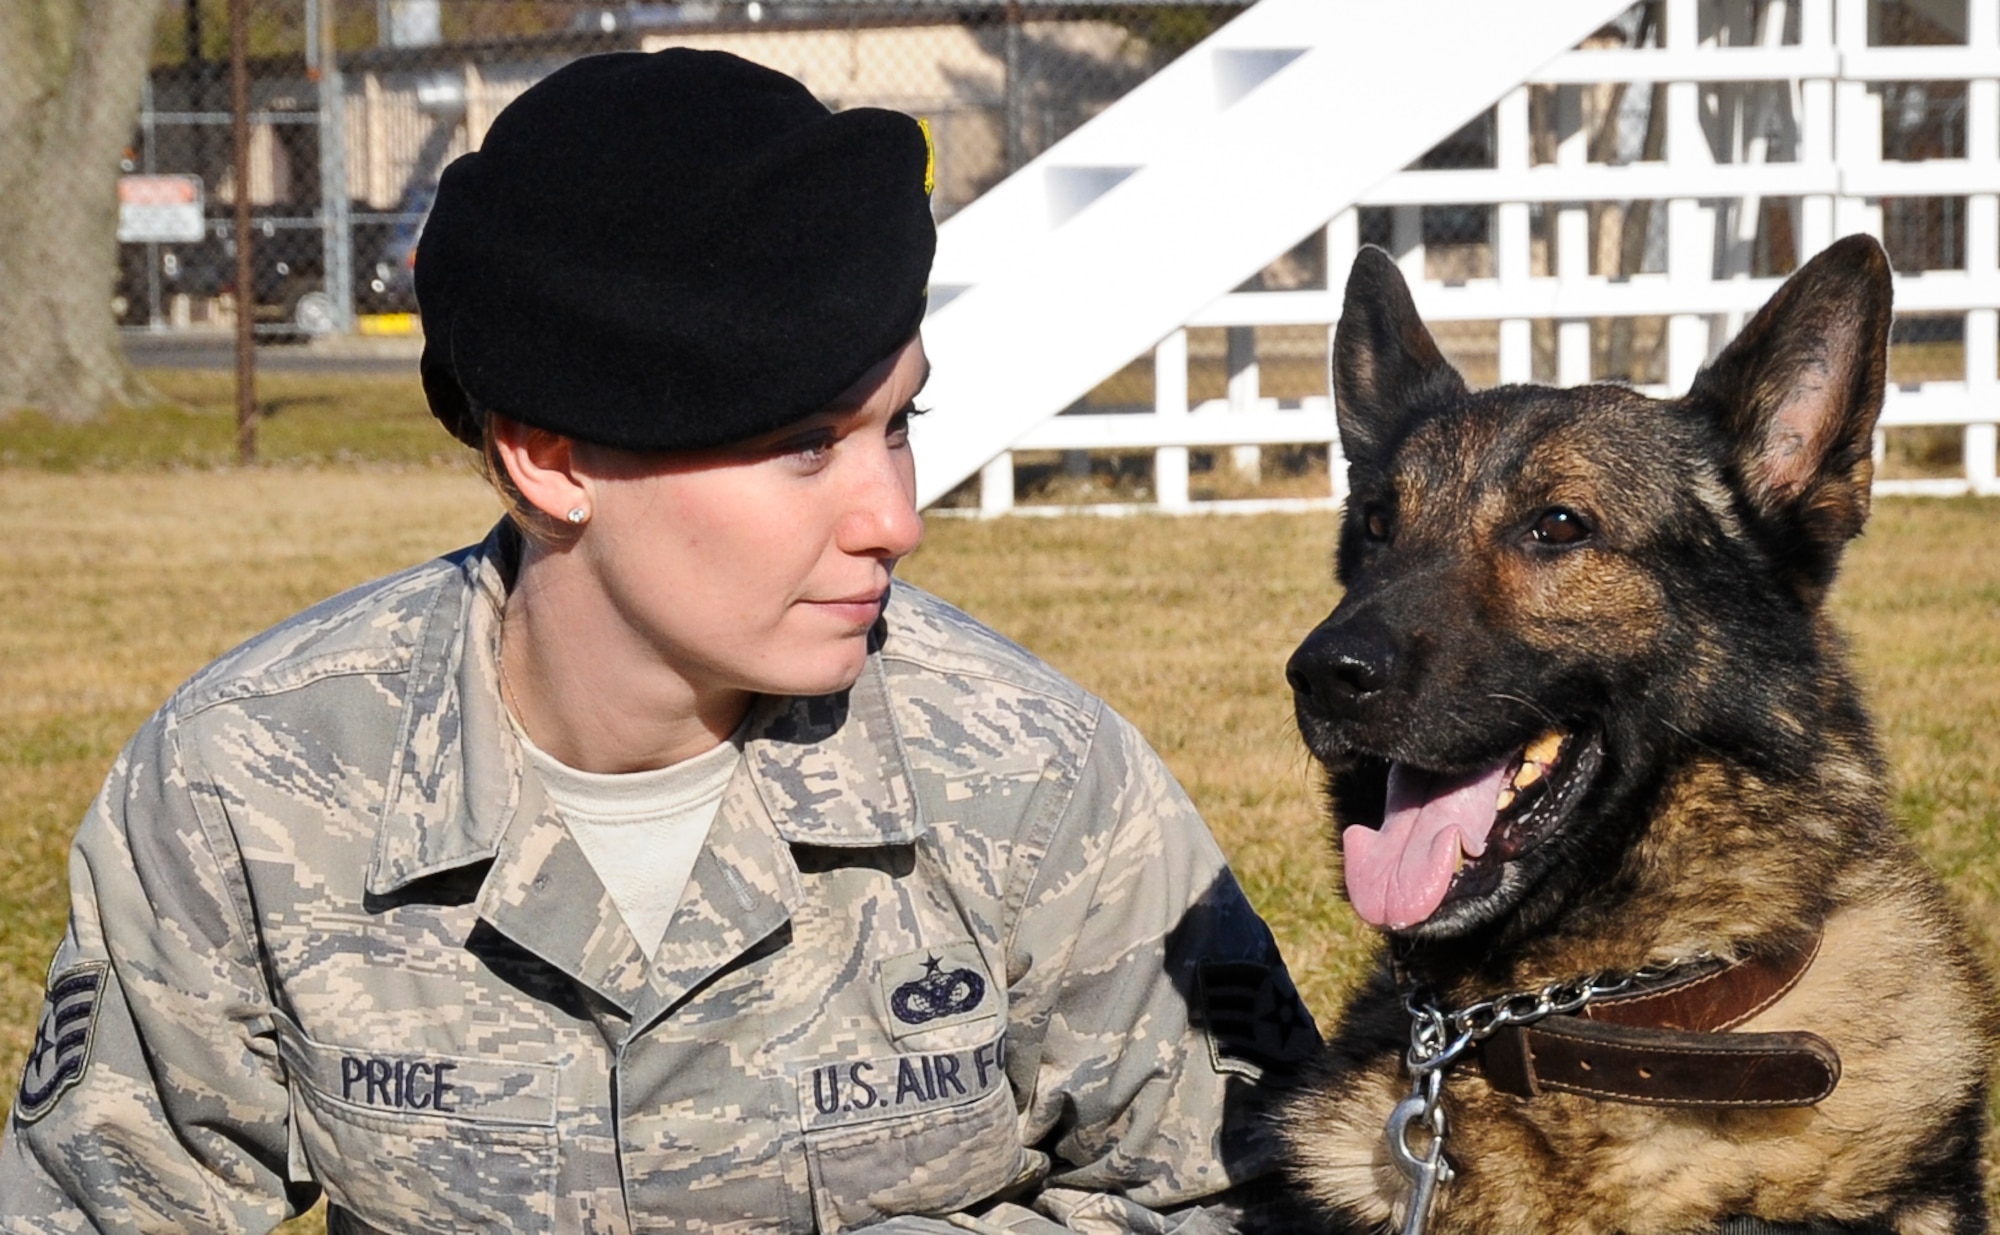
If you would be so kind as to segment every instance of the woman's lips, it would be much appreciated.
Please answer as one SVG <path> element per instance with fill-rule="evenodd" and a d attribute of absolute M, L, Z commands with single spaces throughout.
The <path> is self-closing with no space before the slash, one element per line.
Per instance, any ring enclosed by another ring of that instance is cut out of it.
<path fill-rule="evenodd" d="M 871 626 L 879 617 L 888 597 L 887 588 L 859 595 L 807 602 L 820 611 L 858 627 L 865 628 Z"/>

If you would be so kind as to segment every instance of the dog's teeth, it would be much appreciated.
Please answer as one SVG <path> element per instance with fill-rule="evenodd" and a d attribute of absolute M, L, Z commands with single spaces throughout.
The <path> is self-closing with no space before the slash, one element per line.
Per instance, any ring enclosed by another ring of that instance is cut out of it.
<path fill-rule="evenodd" d="M 1511 786 L 1502 788 L 1498 795 L 1496 805 L 1496 812 L 1507 810 L 1514 803 L 1517 795 L 1515 789 Z"/>
<path fill-rule="evenodd" d="M 1540 762 L 1523 762 L 1513 778 L 1512 784 L 1513 788 L 1525 788 L 1531 786 L 1542 778 L 1545 773 L 1544 767 Z"/>
<path fill-rule="evenodd" d="M 1532 763 L 1551 766 L 1559 755 L 1563 741 L 1563 736 L 1559 731 L 1551 730 L 1542 735 L 1524 751 L 1524 761 Z"/>

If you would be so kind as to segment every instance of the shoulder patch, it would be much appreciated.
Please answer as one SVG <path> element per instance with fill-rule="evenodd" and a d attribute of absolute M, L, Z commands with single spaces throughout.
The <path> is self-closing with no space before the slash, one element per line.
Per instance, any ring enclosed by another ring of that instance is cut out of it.
<path fill-rule="evenodd" d="M 1291 1072 L 1321 1045 L 1317 1028 L 1284 969 L 1253 962 L 1209 962 L 1199 967 L 1201 1015 L 1215 1069 L 1255 1078 L 1264 1074 L 1283 1075 Z"/>
<path fill-rule="evenodd" d="M 51 978 L 14 1109 L 15 1118 L 23 1124 L 32 1123 L 48 1113 L 66 1091 L 81 1079 L 90 1061 L 96 1016 L 109 963 L 89 960 L 69 968 Z"/>

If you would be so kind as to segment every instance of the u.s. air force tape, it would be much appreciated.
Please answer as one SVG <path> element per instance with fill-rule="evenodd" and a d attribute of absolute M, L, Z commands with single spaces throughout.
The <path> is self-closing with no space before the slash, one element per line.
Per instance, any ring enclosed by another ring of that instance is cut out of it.
<path fill-rule="evenodd" d="M 14 1108 L 15 1119 L 24 1124 L 34 1122 L 52 1110 L 59 1098 L 82 1078 L 90 1060 L 98 1007 L 108 971 L 107 961 L 86 961 L 52 975 L 45 996 L 45 1000 Z"/>
<path fill-rule="evenodd" d="M 1004 1037 L 961 1049 L 818 1062 L 799 1067 L 795 1074 L 805 1132 L 849 1126 L 907 1115 L 936 1112 L 974 1102 L 1006 1083 Z"/>

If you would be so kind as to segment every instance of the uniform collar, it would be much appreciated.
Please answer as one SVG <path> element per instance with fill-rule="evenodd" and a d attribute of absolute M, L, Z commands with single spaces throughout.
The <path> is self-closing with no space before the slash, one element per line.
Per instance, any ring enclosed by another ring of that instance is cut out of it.
<path fill-rule="evenodd" d="M 525 761 L 504 711 L 498 677 L 499 617 L 519 556 L 518 536 L 504 520 L 481 544 L 446 560 L 455 569 L 422 618 L 368 885 L 369 892 L 384 896 L 424 876 L 498 856 L 510 827 L 523 827 Z M 777 836 L 788 843 L 853 848 L 911 842 L 928 830 L 913 787 L 903 741 L 894 719 L 880 646 L 891 626 L 879 625 L 862 676 L 852 689 L 836 696 L 761 699 L 747 724 L 743 772 Z"/>
<path fill-rule="evenodd" d="M 510 524 L 503 521 L 478 545 L 445 560 L 454 569 L 435 590 L 415 642 L 375 851 L 367 883 L 369 893 L 387 896 L 419 878 L 496 856 L 502 835 L 520 809 L 524 762 L 501 703 L 498 673 L 500 614 L 518 556 L 518 542 Z"/>
<path fill-rule="evenodd" d="M 748 774 L 778 834 L 789 843 L 835 847 L 861 847 L 910 843 L 929 829 L 914 791 L 903 741 L 891 710 L 889 687 L 879 647 L 887 628 L 879 625 L 861 677 L 850 690 L 838 695 L 804 698 L 768 698 L 761 700 L 748 725 L 745 753 Z"/>

